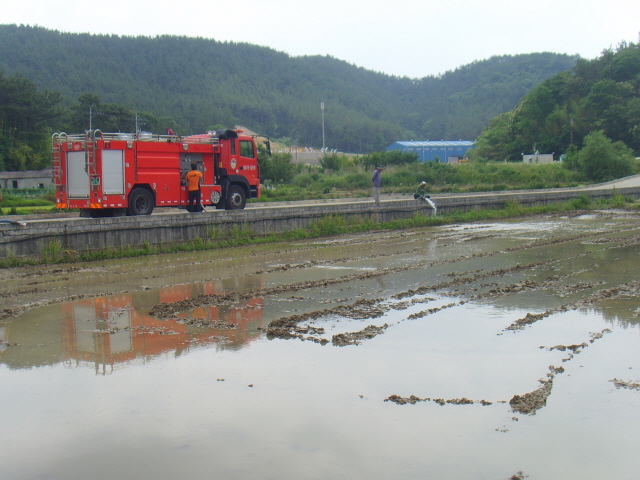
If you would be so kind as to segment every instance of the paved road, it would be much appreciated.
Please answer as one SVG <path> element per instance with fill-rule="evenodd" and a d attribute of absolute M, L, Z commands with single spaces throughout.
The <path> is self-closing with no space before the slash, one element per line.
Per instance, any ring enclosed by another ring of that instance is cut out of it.
<path fill-rule="evenodd" d="M 281 202 L 267 202 L 247 203 L 246 208 L 250 209 L 270 207 L 284 207 L 292 205 L 300 206 L 307 205 L 312 205 L 322 203 L 342 203 L 373 202 L 373 197 L 363 197 L 359 198 L 331 199 L 323 199 Z M 640 174 L 627 177 L 609 182 L 599 184 L 577 187 L 573 187 L 569 190 L 598 190 L 611 188 L 640 187 Z M 77 218 L 78 214 L 73 214 L 29 215 L 11 216 L 11 220 L 32 220 L 50 218 Z M 497 192 L 466 192 L 464 193 L 446 193 L 433 195 L 434 200 L 445 197 L 449 198 L 488 195 L 494 194 Z M 384 194 L 380 196 L 382 201 L 402 200 L 406 200 L 412 196 L 411 194 Z M 188 212 L 174 208 L 156 208 L 153 214 L 185 214 Z M 549 191 L 568 190 L 568 189 L 548 189 Z M 515 193 L 518 191 L 506 191 L 500 193 Z"/>
<path fill-rule="evenodd" d="M 605 183 L 584 187 L 587 189 L 593 189 L 613 187 L 617 188 L 630 187 L 636 187 L 640 186 L 640 174 L 631 176 Z"/>

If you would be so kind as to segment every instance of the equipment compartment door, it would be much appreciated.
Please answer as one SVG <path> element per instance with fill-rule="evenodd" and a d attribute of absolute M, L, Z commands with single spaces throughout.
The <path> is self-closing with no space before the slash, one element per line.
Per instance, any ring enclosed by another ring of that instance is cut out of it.
<path fill-rule="evenodd" d="M 203 171 L 203 155 L 200 153 L 180 153 L 180 172 L 181 192 L 180 199 L 182 204 L 186 204 L 188 201 L 188 188 L 185 176 L 191 169 L 191 163 L 196 163 L 198 171 Z"/>
<path fill-rule="evenodd" d="M 67 152 L 66 156 L 67 160 L 67 176 L 68 198 L 88 198 L 90 190 L 89 180 L 89 176 L 85 168 L 85 151 L 75 151 L 73 152 Z"/>
<path fill-rule="evenodd" d="M 124 152 L 121 150 L 102 150 L 102 168 L 103 194 L 113 194 L 124 195 Z"/>

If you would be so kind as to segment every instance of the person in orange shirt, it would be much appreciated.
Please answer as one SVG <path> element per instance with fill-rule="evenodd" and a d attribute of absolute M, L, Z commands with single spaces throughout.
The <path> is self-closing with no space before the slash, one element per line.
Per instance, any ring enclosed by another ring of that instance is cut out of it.
<path fill-rule="evenodd" d="M 190 212 L 199 212 L 204 211 L 201 202 L 201 193 L 200 186 L 203 175 L 197 168 L 197 163 L 191 163 L 191 169 L 185 176 L 188 188 L 188 201 L 187 210 Z"/>

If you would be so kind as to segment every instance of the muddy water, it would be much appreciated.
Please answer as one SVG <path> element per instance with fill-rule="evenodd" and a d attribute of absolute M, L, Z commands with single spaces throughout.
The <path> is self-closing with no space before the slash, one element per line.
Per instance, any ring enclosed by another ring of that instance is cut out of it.
<path fill-rule="evenodd" d="M 640 418 L 640 283 L 640 220 L 636 215 L 611 211 L 570 217 L 552 217 L 351 236 L 309 242 L 78 265 L 0 271 L 0 369 L 2 428 L 0 459 L 3 479 L 165 479 L 186 478 L 263 479 L 392 478 L 485 479 L 622 478 L 640 469 L 638 457 Z"/>

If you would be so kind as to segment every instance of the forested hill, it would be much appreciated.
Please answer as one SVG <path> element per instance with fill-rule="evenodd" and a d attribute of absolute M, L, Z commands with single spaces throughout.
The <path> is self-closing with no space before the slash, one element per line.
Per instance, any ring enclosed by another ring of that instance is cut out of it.
<path fill-rule="evenodd" d="M 577 57 L 550 53 L 495 57 L 467 65 L 441 75 L 415 79 L 392 76 L 367 70 L 328 56 L 293 57 L 269 48 L 246 44 L 177 36 L 139 37 L 63 33 L 39 27 L 0 25 L 0 68 L 7 75 L 21 74 L 36 84 L 39 89 L 62 93 L 64 106 L 77 104 L 79 96 L 86 93 L 96 94 L 100 100 L 174 119 L 182 133 L 201 132 L 214 125 L 231 126 L 239 123 L 273 138 L 289 138 L 298 144 L 318 147 L 322 145 L 320 101 L 325 105 L 326 146 L 348 152 L 365 152 L 381 150 L 398 139 L 475 139 L 491 118 L 512 108 L 526 92 L 546 79 L 573 66 Z"/>
<path fill-rule="evenodd" d="M 623 143 L 636 154 L 640 156 L 640 44 L 622 42 L 616 49 L 605 50 L 600 57 L 590 60 L 580 59 L 573 69 L 557 74 L 536 87 L 523 98 L 515 108 L 496 117 L 479 138 L 474 154 L 478 159 L 491 160 L 520 160 L 522 153 L 534 153 L 535 149 L 543 153 L 564 154 L 573 145 L 576 149 L 583 146 L 583 142 L 589 134 L 600 131 L 612 141 Z"/>

